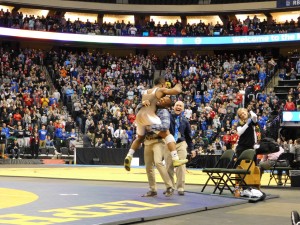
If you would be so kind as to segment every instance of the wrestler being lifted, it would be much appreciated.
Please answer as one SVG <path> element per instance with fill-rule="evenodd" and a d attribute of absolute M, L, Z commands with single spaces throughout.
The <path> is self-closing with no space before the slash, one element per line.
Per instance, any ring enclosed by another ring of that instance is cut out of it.
<path fill-rule="evenodd" d="M 136 115 L 136 120 L 135 120 L 137 128 L 136 133 L 137 133 L 137 137 L 133 142 L 126 157 L 124 161 L 124 166 L 127 171 L 130 171 L 131 161 L 135 152 L 140 146 L 143 142 L 146 131 L 147 126 L 157 124 L 161 124 L 161 120 L 156 114 L 156 105 L 158 101 L 162 98 L 167 95 L 176 95 L 182 93 L 182 87 L 180 83 L 176 84 L 173 88 L 169 89 L 165 87 L 165 80 L 162 76 L 154 80 L 154 87 L 145 91 L 145 92 L 142 96 L 142 103 L 143 107 L 140 109 Z M 176 142 L 173 136 L 168 130 L 163 131 L 157 131 L 157 135 L 164 139 L 171 154 L 173 162 L 173 166 L 177 167 L 187 163 L 188 159 L 179 159 L 176 149 Z"/>

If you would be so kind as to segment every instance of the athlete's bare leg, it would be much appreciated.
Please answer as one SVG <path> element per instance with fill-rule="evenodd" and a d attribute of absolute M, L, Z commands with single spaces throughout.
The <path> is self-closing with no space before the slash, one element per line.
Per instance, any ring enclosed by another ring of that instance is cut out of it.
<path fill-rule="evenodd" d="M 143 143 L 144 139 L 145 136 L 138 135 L 136 139 L 135 139 L 131 145 L 130 149 L 124 161 L 124 166 L 127 171 L 130 171 L 131 161 L 133 157 L 133 155 L 138 149 L 142 143 Z"/>

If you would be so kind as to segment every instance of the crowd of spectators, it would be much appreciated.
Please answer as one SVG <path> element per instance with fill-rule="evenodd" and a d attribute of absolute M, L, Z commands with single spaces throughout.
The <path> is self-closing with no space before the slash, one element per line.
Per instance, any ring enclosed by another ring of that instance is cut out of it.
<path fill-rule="evenodd" d="M 236 132 L 236 108 L 245 106 L 250 107 L 258 114 L 259 122 L 257 129 L 258 135 L 268 135 L 268 126 L 284 107 L 285 102 L 280 101 L 273 91 L 267 93 L 264 89 L 268 81 L 275 73 L 278 66 L 274 58 L 266 56 L 260 52 L 250 52 L 244 55 L 224 54 L 210 56 L 206 55 L 182 56 L 173 54 L 163 59 L 165 67 L 163 74 L 166 80 L 166 85 L 170 87 L 180 81 L 183 85 L 183 91 L 180 95 L 172 97 L 172 101 L 183 100 L 186 106 L 185 115 L 191 123 L 194 148 L 206 153 L 219 149 L 232 148 L 238 139 Z M 127 148 L 135 136 L 134 112 L 143 91 L 151 87 L 156 63 L 158 59 L 154 56 L 132 55 L 121 57 L 112 56 L 108 53 L 90 52 L 79 53 L 63 51 L 59 52 L 49 51 L 44 59 L 52 63 L 48 65 L 48 70 L 55 83 L 62 95 L 63 102 L 73 114 L 77 124 L 84 135 L 84 146 Z M 245 95 L 245 99 L 241 96 Z"/>
<path fill-rule="evenodd" d="M 284 23 L 279 23 L 274 20 L 267 22 L 265 18 L 262 22 L 256 15 L 252 18 L 248 17 L 244 20 L 231 20 L 222 25 L 218 20 L 216 23 L 206 23 L 201 20 L 197 23 L 189 24 L 191 23 L 184 24 L 178 20 L 174 23 L 155 21 L 152 19 L 149 21 L 144 21 L 139 24 L 131 24 L 133 23 L 118 20 L 113 23 L 104 21 L 100 23 L 97 21 L 83 21 L 79 18 L 75 21 L 71 21 L 67 18 L 59 16 L 45 16 L 25 15 L 21 12 L 12 13 L 8 10 L 4 12 L 2 8 L 0 11 L 0 26 L 19 29 L 46 31 L 57 32 L 83 34 L 108 35 L 115 36 L 170 36 L 177 37 L 214 36 L 253 35 L 283 33 L 298 32 L 300 27 L 300 16 L 295 22 L 292 18 L 289 22 L 287 19 Z"/>
<path fill-rule="evenodd" d="M 1 61 L 0 72 L 0 112 L 1 134 L 0 142 L 2 158 L 9 154 L 13 158 L 20 158 L 23 153 L 30 155 L 34 158 L 37 158 L 41 150 L 50 147 L 57 147 L 57 152 L 60 152 L 60 147 L 70 143 L 75 140 L 74 122 L 68 120 L 68 113 L 60 105 L 60 93 L 51 86 L 47 77 L 47 72 L 43 66 L 45 54 L 45 51 L 34 49 L 23 49 L 13 50 L 9 48 L 0 48 Z"/>
<path fill-rule="evenodd" d="M 1 96 L 0 108 L 2 128 L 1 132 L 6 140 L 17 139 L 19 145 L 36 152 L 33 144 L 37 137 L 40 149 L 53 145 L 59 150 L 63 146 L 71 147 L 66 143 L 74 144 L 78 136 L 77 126 L 83 135 L 84 146 L 92 146 L 106 148 L 128 148 L 135 136 L 135 109 L 139 102 L 143 91 L 151 87 L 153 83 L 155 68 L 159 60 L 163 61 L 165 69 L 162 75 L 166 78 L 166 85 L 170 87 L 178 82 L 182 82 L 183 90 L 180 95 L 172 97 L 172 101 L 182 100 L 185 104 L 185 116 L 190 121 L 194 146 L 192 150 L 202 154 L 210 154 L 217 150 L 223 150 L 234 147 L 238 138 L 236 131 L 237 122 L 236 111 L 239 107 L 249 107 L 257 113 L 258 119 L 257 133 L 258 137 L 271 134 L 268 127 L 285 107 L 287 101 L 280 101 L 273 91 L 266 92 L 265 87 L 268 81 L 276 72 L 278 67 L 283 68 L 287 78 L 289 59 L 280 63 L 272 57 L 268 57 L 261 52 L 254 51 L 244 54 L 193 55 L 183 56 L 172 54 L 163 59 L 159 59 L 154 55 L 136 55 L 130 54 L 125 57 L 117 57 L 108 53 L 92 52 L 70 52 L 65 50 L 47 51 L 30 49 L 10 50 L 1 49 Z M 287 96 L 293 96 L 292 102 L 299 98 L 299 93 L 294 92 Z M 297 63 L 290 63 L 289 66 L 296 69 Z M 54 82 L 52 86 L 47 77 Z M 38 155 L 33 152 L 33 158 Z"/>
<path fill-rule="evenodd" d="M 180 80 L 183 84 L 183 93 L 177 97 L 186 103 L 185 115 L 190 121 L 192 128 L 192 133 L 195 145 L 194 147 L 199 154 L 212 153 L 216 150 L 223 150 L 234 147 L 238 138 L 236 132 L 236 128 L 238 121 L 236 112 L 239 107 L 250 107 L 258 116 L 257 136 L 268 135 L 267 125 L 276 117 L 283 106 L 273 91 L 267 93 L 264 89 L 268 79 L 273 76 L 278 64 L 272 57 L 266 58 L 261 52 L 253 52 L 248 54 L 242 55 L 225 54 L 221 55 L 188 57 L 179 57 L 175 55 L 169 57 L 166 62 L 167 63 L 165 78 L 171 83 Z M 245 97 L 243 101 L 243 94 Z"/>
<path fill-rule="evenodd" d="M 157 63 L 158 59 L 155 55 L 148 56 L 138 55 L 129 55 L 125 57 L 119 57 L 113 56 L 108 53 L 102 54 L 98 52 L 91 53 L 87 52 L 83 52 L 79 53 L 63 51 L 59 52 L 51 51 L 46 54 L 46 61 L 49 62 L 48 69 L 50 75 L 54 81 L 54 85 L 59 88 L 62 95 L 63 102 L 71 112 L 84 136 L 84 145 L 104 147 L 127 147 L 134 137 L 134 125 L 135 115 L 134 111 L 139 102 L 139 98 L 144 90 L 152 86 L 153 82 L 155 67 Z"/>

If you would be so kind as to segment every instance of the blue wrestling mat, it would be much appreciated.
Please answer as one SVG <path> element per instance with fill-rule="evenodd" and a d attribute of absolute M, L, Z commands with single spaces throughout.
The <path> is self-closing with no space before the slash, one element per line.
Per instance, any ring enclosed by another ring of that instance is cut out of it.
<path fill-rule="evenodd" d="M 134 182 L 131 186 L 125 185 L 121 182 L 113 185 L 106 183 L 93 181 L 93 182 L 74 180 L 44 179 L 34 178 L 8 178 L 2 177 L 0 191 L 1 195 L 0 212 L 0 224 L 26 224 L 84 225 L 109 224 L 117 224 L 137 222 L 163 218 L 211 209 L 247 203 L 247 200 L 221 196 L 186 192 L 185 196 L 179 196 L 176 194 L 168 198 L 163 195 L 162 190 L 158 191 L 158 196 L 153 198 L 145 198 L 139 197 L 147 191 L 145 183 L 145 188 L 135 187 Z"/>

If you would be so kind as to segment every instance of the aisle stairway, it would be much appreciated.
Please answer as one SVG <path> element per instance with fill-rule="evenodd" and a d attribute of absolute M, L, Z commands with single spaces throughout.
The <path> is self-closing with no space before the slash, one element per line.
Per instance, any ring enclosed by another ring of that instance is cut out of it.
<path fill-rule="evenodd" d="M 282 100 L 286 100 L 287 98 L 288 91 L 292 88 L 294 88 L 295 89 L 300 82 L 300 74 L 298 74 L 296 78 L 296 80 L 279 80 L 278 82 L 278 86 L 275 86 L 274 89 L 275 92 L 278 97 Z"/>
<path fill-rule="evenodd" d="M 290 139 L 294 139 L 298 138 L 300 134 L 299 130 L 299 126 L 300 126 L 299 122 L 283 122 L 281 116 L 283 115 L 279 114 L 279 119 L 270 124 L 272 124 L 274 130 L 276 130 L 277 134 L 289 140 Z M 274 87 L 274 91 L 280 100 L 285 104 L 288 98 L 287 96 L 289 91 L 291 88 L 296 89 L 298 85 L 300 82 L 300 74 L 297 74 L 296 79 L 292 80 L 284 80 L 278 79 L 278 85 Z"/>
<path fill-rule="evenodd" d="M 47 82 L 49 85 L 51 92 L 55 89 L 55 87 L 53 83 L 52 79 L 46 66 L 43 67 L 46 75 Z M 75 128 L 77 129 L 75 129 L 78 134 L 79 137 L 77 139 L 75 143 L 75 147 L 83 147 L 82 134 L 78 127 Z M 72 106 L 71 109 L 70 108 L 69 110 L 67 106 L 63 106 L 63 110 L 66 114 L 70 115 L 70 111 L 72 110 Z"/>

